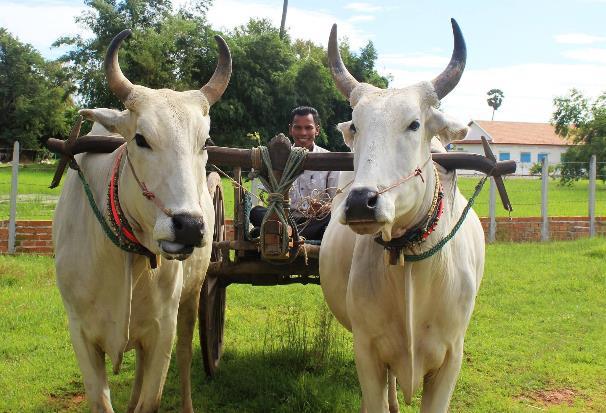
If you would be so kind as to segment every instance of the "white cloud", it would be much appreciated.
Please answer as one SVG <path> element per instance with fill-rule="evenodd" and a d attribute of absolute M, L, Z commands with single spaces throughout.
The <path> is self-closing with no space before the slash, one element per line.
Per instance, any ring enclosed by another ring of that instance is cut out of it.
<path fill-rule="evenodd" d="M 351 17 L 347 20 L 352 23 L 358 22 L 369 21 L 373 21 L 377 18 L 375 16 L 369 15 L 357 15 L 352 17 Z"/>
<path fill-rule="evenodd" d="M 355 11 L 356 12 L 361 12 L 366 13 L 378 11 L 382 9 L 382 7 L 368 3 L 364 3 L 360 2 L 358 3 L 350 3 L 345 6 L 346 9 Z"/>
<path fill-rule="evenodd" d="M 581 33 L 568 33 L 564 34 L 561 34 L 554 36 L 555 42 L 562 44 L 590 44 L 602 42 L 606 41 L 606 37 L 601 36 L 597 36 Z"/>
<path fill-rule="evenodd" d="M 46 58 L 57 58 L 63 51 L 59 49 L 51 49 L 50 45 L 60 36 L 81 34 L 85 36 L 89 33 L 74 23 L 74 17 L 78 16 L 86 8 L 82 6 L 72 6 L 64 4 L 43 3 L 29 4 L 24 4 L 13 2 L 0 2 L 0 26 L 4 27 L 12 34 L 18 37 L 21 42 L 29 43 L 42 53 Z"/>
<path fill-rule="evenodd" d="M 495 115 L 495 120 L 538 122 L 548 122 L 552 114 L 554 97 L 567 94 L 571 88 L 577 88 L 589 97 L 595 97 L 606 90 L 606 65 L 525 64 L 480 70 L 466 69 L 459 85 L 442 101 L 442 110 L 464 121 L 472 119 L 490 119 L 493 110 L 486 103 L 486 92 L 494 87 L 503 90 L 505 97 L 502 105 Z M 432 80 L 442 69 L 417 71 L 385 68 L 382 74 L 392 74 L 394 79 L 390 87 L 403 87 L 421 81 Z"/>
<path fill-rule="evenodd" d="M 564 56 L 570 59 L 577 60 L 585 62 L 589 62 L 606 64 L 606 49 L 592 48 L 587 48 L 585 49 L 581 49 L 563 52 Z"/>
<path fill-rule="evenodd" d="M 337 23 L 339 37 L 347 36 L 351 46 L 355 49 L 363 47 L 372 36 L 364 32 L 354 25 L 326 12 L 306 10 L 289 6 L 286 23 L 290 36 L 294 39 L 300 38 L 310 40 L 317 44 L 326 46 L 331 28 L 333 23 Z M 271 3 L 259 1 L 253 2 L 248 2 L 240 0 L 224 0 L 215 2 L 208 12 L 208 20 L 213 27 L 221 29 L 230 29 L 248 22 L 250 18 L 268 18 L 275 26 L 279 27 L 281 19 L 282 7 L 276 7 L 276 2 Z"/>

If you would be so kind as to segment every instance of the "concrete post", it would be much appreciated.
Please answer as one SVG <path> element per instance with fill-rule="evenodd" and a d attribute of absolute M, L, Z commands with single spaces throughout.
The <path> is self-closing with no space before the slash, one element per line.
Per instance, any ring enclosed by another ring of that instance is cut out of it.
<path fill-rule="evenodd" d="M 8 253 L 13 255 L 16 251 L 16 209 L 18 190 L 19 153 L 19 142 L 15 140 L 14 144 L 12 162 L 12 177 L 11 182 L 10 205 L 8 237 Z"/>
<path fill-rule="evenodd" d="M 589 225 L 590 223 L 589 232 L 590 237 L 594 237 L 596 234 L 595 211 L 596 197 L 596 178 L 597 162 L 596 155 L 592 155 L 590 159 L 589 176 L 589 195 L 588 203 Z"/>
<path fill-rule="evenodd" d="M 541 203 L 542 228 L 541 237 L 541 241 L 548 241 L 549 239 L 548 205 L 548 161 L 546 156 L 542 160 L 542 187 L 541 196 L 542 194 Z"/>

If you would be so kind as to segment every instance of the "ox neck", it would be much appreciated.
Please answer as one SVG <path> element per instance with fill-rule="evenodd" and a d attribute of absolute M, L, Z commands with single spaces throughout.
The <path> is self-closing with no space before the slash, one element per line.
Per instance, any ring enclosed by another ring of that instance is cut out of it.
<path fill-rule="evenodd" d="M 404 249 L 409 249 L 414 246 L 423 243 L 435 229 L 437 226 L 443 211 L 443 191 L 435 164 L 433 162 L 427 168 L 431 173 L 426 173 L 428 188 L 433 188 L 433 190 L 426 190 L 423 201 L 410 222 L 416 223 L 405 229 L 400 237 L 393 238 L 389 241 L 384 241 L 380 235 L 374 240 L 390 252 L 390 263 L 394 264 Z M 433 174 L 433 180 L 429 177 Z"/>

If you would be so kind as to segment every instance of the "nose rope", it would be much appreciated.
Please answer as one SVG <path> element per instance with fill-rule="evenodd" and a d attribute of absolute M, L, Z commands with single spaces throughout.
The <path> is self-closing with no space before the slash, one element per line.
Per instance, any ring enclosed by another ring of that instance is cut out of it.
<path fill-rule="evenodd" d="M 412 173 L 398 180 L 392 184 L 388 186 L 377 192 L 377 196 L 378 195 L 382 194 L 399 186 L 403 183 L 417 176 L 421 178 L 422 182 L 425 183 L 425 180 L 422 174 L 422 170 L 432 158 L 430 153 L 430 155 L 428 158 L 420 167 L 418 165 Z"/>
<path fill-rule="evenodd" d="M 151 191 L 146 187 L 145 183 L 140 180 L 137 175 L 131 162 L 130 157 L 128 151 L 128 147 L 126 147 L 126 154 L 127 162 L 134 177 L 136 181 L 142 192 L 142 195 L 147 199 L 151 201 L 162 211 L 169 217 L 173 217 L 173 213 L 170 208 L 166 208 L 160 199 Z"/>

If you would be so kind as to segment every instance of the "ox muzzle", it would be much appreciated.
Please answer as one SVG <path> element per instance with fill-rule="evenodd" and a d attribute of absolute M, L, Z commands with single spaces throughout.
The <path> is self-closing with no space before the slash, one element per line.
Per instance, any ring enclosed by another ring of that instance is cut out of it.
<path fill-rule="evenodd" d="M 377 223 L 377 205 L 379 197 L 379 193 L 376 190 L 369 187 L 354 188 L 349 193 L 344 206 L 345 220 L 345 224 L 372 223 Z"/>
<path fill-rule="evenodd" d="M 162 240 L 159 242 L 162 250 L 167 253 L 181 256 L 190 255 L 195 247 L 201 247 L 203 244 L 205 233 L 204 221 L 202 217 L 185 214 L 176 214 L 171 217 L 172 226 L 174 237 L 173 241 Z"/>

